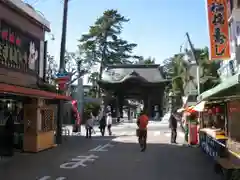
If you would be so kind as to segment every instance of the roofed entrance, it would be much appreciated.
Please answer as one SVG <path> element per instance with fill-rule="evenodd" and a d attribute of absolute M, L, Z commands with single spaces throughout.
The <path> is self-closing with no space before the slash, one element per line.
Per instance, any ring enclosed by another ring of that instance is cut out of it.
<path fill-rule="evenodd" d="M 135 99 L 144 102 L 144 108 L 148 113 L 149 117 L 153 117 L 156 112 L 155 106 L 158 106 L 158 111 L 161 116 L 162 114 L 162 108 L 163 95 L 165 87 L 170 81 L 165 79 L 164 78 L 160 70 L 159 65 L 141 65 L 131 64 L 129 65 L 116 65 L 108 66 L 107 70 L 103 71 L 102 80 L 98 82 L 99 86 L 107 92 L 107 94 L 111 94 L 115 97 L 117 106 L 119 110 L 119 114 L 123 115 L 122 114 L 122 108 L 124 99 Z"/>

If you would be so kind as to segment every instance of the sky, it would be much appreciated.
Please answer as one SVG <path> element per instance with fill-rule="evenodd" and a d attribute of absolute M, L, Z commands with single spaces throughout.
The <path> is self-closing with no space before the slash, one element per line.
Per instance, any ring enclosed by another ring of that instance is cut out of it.
<path fill-rule="evenodd" d="M 68 20 L 67 29 L 67 40 L 66 49 L 69 51 L 75 51 L 80 38 L 82 34 L 87 32 L 90 26 L 94 24 L 95 20 L 107 9 L 117 9 L 121 14 L 130 19 L 128 23 L 124 24 L 124 28 L 121 37 L 131 42 L 138 44 L 134 52 L 136 55 L 140 55 L 146 57 L 150 56 L 155 58 L 157 63 L 161 64 L 163 60 L 172 56 L 176 53 L 180 52 L 180 46 L 182 45 L 186 46 L 186 32 L 188 32 L 195 47 L 202 47 L 209 46 L 209 42 L 205 4 L 205 0 L 69 0 Z M 45 17 L 51 22 L 51 33 L 54 34 L 55 40 L 51 42 L 50 35 L 45 36 L 50 40 L 48 43 L 49 53 L 55 56 L 56 59 L 59 59 L 63 8 L 63 0 L 27 0 L 34 8 L 43 13 Z"/>

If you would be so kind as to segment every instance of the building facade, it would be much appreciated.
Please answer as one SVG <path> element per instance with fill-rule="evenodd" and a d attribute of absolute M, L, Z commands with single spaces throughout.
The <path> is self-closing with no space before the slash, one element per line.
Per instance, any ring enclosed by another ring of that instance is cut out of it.
<path fill-rule="evenodd" d="M 69 100 L 69 97 L 58 94 L 55 90 L 50 90 L 49 85 L 45 83 L 44 78 L 46 62 L 47 43 L 45 41 L 45 32 L 50 30 L 50 23 L 40 15 L 30 6 L 20 0 L 5 0 L 0 2 L 0 85 L 0 132 L 3 143 L 1 147 L 7 144 L 6 141 L 8 141 L 4 136 L 3 130 L 8 121 L 10 116 L 13 117 L 14 124 L 12 128 L 14 132 L 14 148 L 29 152 L 37 152 L 54 146 L 55 142 L 54 135 L 56 115 L 56 99 L 64 99 Z"/>
<path fill-rule="evenodd" d="M 223 82 L 226 78 L 227 78 L 239 72 L 240 72 L 240 65 L 239 67 L 240 61 L 240 15 L 240 0 L 227 0 L 228 10 L 228 16 L 229 32 L 230 46 L 231 58 L 228 60 L 226 60 L 222 61 L 221 66 L 221 67 L 218 72 L 219 72 L 220 75 Z"/>

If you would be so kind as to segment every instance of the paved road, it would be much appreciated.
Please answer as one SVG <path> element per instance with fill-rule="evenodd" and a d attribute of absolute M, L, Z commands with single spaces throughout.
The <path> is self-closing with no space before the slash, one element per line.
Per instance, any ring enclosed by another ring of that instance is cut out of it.
<path fill-rule="evenodd" d="M 170 135 L 171 135 L 170 131 L 168 127 L 168 123 L 162 122 L 157 122 L 151 121 L 148 126 L 149 134 L 151 134 L 151 136 L 157 137 L 162 136 L 160 137 L 164 136 L 170 139 Z M 134 136 L 136 133 L 136 131 L 135 131 L 137 127 L 136 123 L 135 123 L 124 122 L 117 125 L 114 125 L 112 128 L 113 135 L 118 137 L 119 136 Z M 72 133 L 72 126 L 66 126 L 68 129 L 70 133 L 67 134 L 70 136 L 85 136 L 86 133 L 85 128 L 86 127 L 82 126 L 81 131 L 81 133 Z M 98 126 L 95 126 L 94 129 L 96 133 L 93 133 L 92 135 L 93 137 L 97 137 L 101 136 L 100 130 L 99 130 Z M 180 127 L 179 126 L 178 135 L 178 136 L 182 138 L 184 137 L 184 133 L 182 132 Z M 106 129 L 106 134 L 108 134 L 107 131 Z"/>
<path fill-rule="evenodd" d="M 214 174 L 211 162 L 196 148 L 191 148 L 181 145 L 183 138 L 179 136 L 178 139 L 179 145 L 173 145 L 169 144 L 169 137 L 160 132 L 168 131 L 167 126 L 159 123 L 154 123 L 150 124 L 148 138 L 148 147 L 146 152 L 140 152 L 135 135 L 135 128 L 134 124 L 128 123 L 124 123 L 112 128 L 116 136 L 110 137 L 104 137 L 94 136 L 91 141 L 81 136 L 69 136 L 63 145 L 53 149 L 36 154 L 22 154 L 17 156 L 6 164 L 0 166 L 0 177 L 4 180 L 17 180 L 21 179 L 28 180 L 77 180 L 81 179 L 86 180 L 102 179 L 109 180 L 120 180 L 124 179 L 129 180 L 133 179 L 144 180 L 193 180 L 218 180 L 218 177 Z M 155 134 L 157 128 L 159 128 L 159 135 Z M 123 135 L 116 135 L 122 132 L 126 133 Z"/>

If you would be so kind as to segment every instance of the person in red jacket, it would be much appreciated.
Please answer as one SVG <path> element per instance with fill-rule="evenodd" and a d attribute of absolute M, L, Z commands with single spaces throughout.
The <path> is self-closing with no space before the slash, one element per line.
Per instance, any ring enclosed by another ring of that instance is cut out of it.
<path fill-rule="evenodd" d="M 137 135 L 138 133 L 138 138 L 141 149 L 141 151 L 145 151 L 146 150 L 147 142 L 147 127 L 149 119 L 145 112 L 141 112 L 139 117 L 138 118 L 137 123 L 138 127 L 137 131 L 138 131 Z"/>

